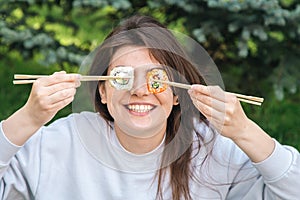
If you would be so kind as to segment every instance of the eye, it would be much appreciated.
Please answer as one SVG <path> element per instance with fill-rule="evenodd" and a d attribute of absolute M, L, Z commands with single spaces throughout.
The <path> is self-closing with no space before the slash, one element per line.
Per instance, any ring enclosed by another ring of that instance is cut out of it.
<path fill-rule="evenodd" d="M 168 77 L 166 71 L 162 69 L 152 69 L 151 71 L 147 72 L 147 85 L 148 91 L 154 94 L 160 93 L 166 90 L 168 86 L 167 84 L 155 81 L 156 80 L 168 81 Z"/>
<path fill-rule="evenodd" d="M 111 79 L 109 80 L 112 86 L 116 88 L 118 90 L 129 90 L 132 88 L 134 76 L 134 71 L 132 67 L 116 67 L 110 72 L 110 76 L 125 77 L 123 78 L 119 78 Z"/>

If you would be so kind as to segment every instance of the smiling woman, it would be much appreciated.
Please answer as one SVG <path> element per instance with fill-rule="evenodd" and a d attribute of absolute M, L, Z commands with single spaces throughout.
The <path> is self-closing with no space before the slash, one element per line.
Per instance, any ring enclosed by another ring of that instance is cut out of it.
<path fill-rule="evenodd" d="M 206 52 L 191 42 L 186 43 L 189 52 L 181 44 L 182 38 L 178 39 L 161 24 L 152 18 L 144 16 L 134 16 L 126 20 L 113 30 L 95 52 L 89 75 L 105 76 L 113 74 L 122 77 L 130 75 L 130 81 L 124 78 L 89 82 L 89 90 L 92 96 L 96 112 L 88 112 L 74 113 L 47 126 L 43 126 L 60 110 L 74 100 L 76 91 L 80 84 L 80 75 L 57 72 L 50 76 L 38 78 L 33 84 L 30 96 L 26 104 L 7 119 L 1 122 L 0 137 L 0 194 L 3 199 L 19 198 L 32 199 L 151 199 L 241 199 L 247 200 L 258 199 L 296 199 L 300 194 L 298 189 L 300 177 L 300 156 L 298 151 L 292 147 L 279 144 L 246 116 L 236 96 L 212 84 L 222 82 L 214 64 Z M 169 87 L 160 80 L 183 83 L 191 86 L 187 88 Z M 76 106 L 83 102 L 75 101 Z"/>
<path fill-rule="evenodd" d="M 171 89 L 170 88 L 166 91 L 160 94 L 155 95 L 151 95 L 150 91 L 148 90 L 146 77 L 148 72 L 156 69 L 159 62 L 149 56 L 149 50 L 145 48 L 135 47 L 126 46 L 121 48 L 116 51 L 115 55 L 121 55 L 115 59 L 113 58 L 109 66 L 108 71 L 109 72 L 119 68 L 118 66 L 131 66 L 134 70 L 135 76 L 132 87 L 129 92 L 125 90 L 120 90 L 112 88 L 109 83 L 105 82 L 100 84 L 99 91 L 101 99 L 101 103 L 104 103 L 114 121 L 114 125 L 117 131 L 116 133 L 119 138 L 121 133 L 124 137 L 128 135 L 144 138 L 152 138 L 153 140 L 146 141 L 153 146 L 158 146 L 165 133 L 167 119 L 172 109 L 174 100 L 170 102 L 170 99 L 175 98 Z M 146 152 L 143 149 L 144 145 L 143 145 L 138 148 L 142 152 Z M 99 110 L 99 114 L 103 112 Z"/>

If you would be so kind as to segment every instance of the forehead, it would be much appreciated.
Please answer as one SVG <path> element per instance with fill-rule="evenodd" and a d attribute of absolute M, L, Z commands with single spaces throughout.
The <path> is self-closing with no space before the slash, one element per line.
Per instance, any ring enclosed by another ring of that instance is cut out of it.
<path fill-rule="evenodd" d="M 110 67 L 114 68 L 113 67 L 122 65 L 135 67 L 139 67 L 144 65 L 155 64 L 159 64 L 159 62 L 152 56 L 150 52 L 146 47 L 130 46 L 126 46 L 118 49 L 114 54 L 111 60 Z"/>

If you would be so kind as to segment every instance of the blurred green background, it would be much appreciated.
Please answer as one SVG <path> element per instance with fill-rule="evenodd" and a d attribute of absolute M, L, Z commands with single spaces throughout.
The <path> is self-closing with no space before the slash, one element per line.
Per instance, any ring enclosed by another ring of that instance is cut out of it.
<path fill-rule="evenodd" d="M 30 93 L 30 85 L 12 85 L 13 75 L 17 73 L 40 74 L 49 74 L 59 70 L 65 70 L 69 72 L 77 72 L 80 65 L 86 55 L 101 43 L 110 30 L 123 19 L 137 13 L 153 16 L 173 30 L 179 31 L 192 37 L 196 40 L 205 48 L 217 65 L 222 75 L 227 92 L 228 91 L 264 97 L 265 101 L 261 107 L 242 103 L 248 116 L 256 122 L 273 137 L 277 139 L 282 143 L 292 145 L 300 150 L 300 108 L 299 104 L 300 98 L 299 88 L 300 84 L 300 2 L 296 0 L 181 0 L 150 0 L 146 1 L 132 0 L 30 0 L 14 1 L 0 2 L 0 119 L 6 118 L 25 103 Z M 72 112 L 71 104 L 57 114 L 55 119 L 64 116 Z"/>

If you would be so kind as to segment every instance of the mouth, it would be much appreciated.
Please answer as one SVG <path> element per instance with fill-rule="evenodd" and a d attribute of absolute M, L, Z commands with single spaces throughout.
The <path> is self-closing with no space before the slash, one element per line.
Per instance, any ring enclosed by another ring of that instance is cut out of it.
<path fill-rule="evenodd" d="M 139 113 L 147 113 L 154 109 L 156 107 L 150 104 L 130 104 L 125 106 L 130 112 Z"/>

